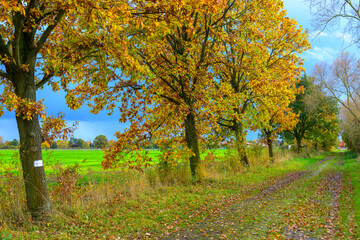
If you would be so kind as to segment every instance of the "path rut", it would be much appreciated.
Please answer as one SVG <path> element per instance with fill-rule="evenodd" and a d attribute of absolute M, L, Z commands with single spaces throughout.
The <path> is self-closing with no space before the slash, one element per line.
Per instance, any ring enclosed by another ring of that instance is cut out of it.
<path fill-rule="evenodd" d="M 160 239 L 337 239 L 341 239 L 342 235 L 337 225 L 339 207 L 338 203 L 342 186 L 342 173 L 332 169 L 332 164 L 339 164 L 338 155 L 326 157 L 305 171 L 295 172 L 289 174 L 285 177 L 278 180 L 272 185 L 268 187 L 255 196 L 241 201 L 203 220 L 165 236 L 160 237 Z"/>

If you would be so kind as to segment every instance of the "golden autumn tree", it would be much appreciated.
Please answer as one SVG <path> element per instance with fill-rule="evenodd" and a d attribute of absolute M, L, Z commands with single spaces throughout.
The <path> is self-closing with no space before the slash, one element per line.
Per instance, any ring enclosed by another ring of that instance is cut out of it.
<path fill-rule="evenodd" d="M 216 65 L 215 70 L 219 79 L 217 90 L 220 94 L 217 103 L 217 113 L 219 117 L 219 124 L 231 130 L 235 139 L 235 144 L 240 160 L 245 165 L 249 165 L 245 150 L 245 129 L 258 129 L 270 124 L 271 114 L 267 111 L 261 111 L 261 109 L 269 110 L 273 106 L 288 106 L 296 91 L 295 84 L 302 70 L 303 59 L 297 55 L 310 47 L 307 38 L 307 33 L 292 19 L 287 18 L 282 1 L 274 0 L 272 1 L 237 1 L 236 11 L 242 13 L 237 18 L 229 20 L 225 27 L 226 33 L 230 36 L 223 39 L 222 48 L 222 64 Z M 261 112 L 267 114 L 259 114 Z"/>
<path fill-rule="evenodd" d="M 54 140 L 55 135 L 64 133 L 65 124 L 61 114 L 59 118 L 46 116 L 43 103 L 36 98 L 36 92 L 48 83 L 56 92 L 60 87 L 59 81 L 65 90 L 70 81 L 81 78 L 90 78 L 91 74 L 98 75 L 103 69 L 101 63 L 103 59 L 100 49 L 104 52 L 108 51 L 105 46 L 113 45 L 107 41 L 113 40 L 118 44 L 120 39 L 104 37 L 112 31 L 110 22 L 114 22 L 111 12 L 123 10 L 123 2 L 113 1 L 64 0 L 60 1 L 54 0 L 0 0 L 0 83 L 2 91 L 0 97 L 0 107 L 10 111 L 15 109 L 20 141 L 20 158 L 22 165 L 28 209 L 34 218 L 50 211 L 50 206 L 42 160 L 41 144 L 45 140 L 49 141 Z M 39 123 L 39 116 L 44 120 L 43 132 Z M 128 16 L 124 13 L 119 21 L 123 20 Z M 69 127 L 65 129 L 65 133 L 70 131 Z"/>
<path fill-rule="evenodd" d="M 102 164 L 105 168 L 116 167 L 123 162 L 125 153 L 129 153 L 134 161 L 127 161 L 131 167 L 138 167 L 137 163 L 143 159 L 142 150 L 152 138 L 157 146 L 169 146 L 173 156 L 186 154 L 189 160 L 192 176 L 199 179 L 198 170 L 200 163 L 200 149 L 205 135 L 215 123 L 215 119 L 212 113 L 213 103 L 210 90 L 214 85 L 214 73 L 211 68 L 218 61 L 216 52 L 224 32 L 222 26 L 235 1 L 206 0 L 198 1 L 187 0 L 181 1 L 170 1 L 159 0 L 155 1 L 134 1 L 131 6 L 134 17 L 130 23 L 124 27 L 129 34 L 128 52 L 132 57 L 134 61 L 122 65 L 121 72 L 114 69 L 110 75 L 101 81 L 81 83 L 70 93 L 83 101 L 90 100 L 94 112 L 104 109 L 112 110 L 115 106 L 119 106 L 122 122 L 129 121 L 131 125 L 124 133 L 117 132 L 117 142 L 109 149 Z M 97 93 L 95 98 L 86 93 L 90 91 Z"/>
<path fill-rule="evenodd" d="M 268 151 L 269 157 L 272 163 L 274 163 L 274 158 L 273 145 L 274 141 L 278 135 L 284 131 L 292 129 L 296 124 L 298 120 L 296 114 L 287 106 L 276 106 L 276 105 L 271 108 L 267 108 L 267 114 L 269 114 L 268 119 L 266 123 L 266 127 L 260 129 L 262 138 L 268 147 Z"/>

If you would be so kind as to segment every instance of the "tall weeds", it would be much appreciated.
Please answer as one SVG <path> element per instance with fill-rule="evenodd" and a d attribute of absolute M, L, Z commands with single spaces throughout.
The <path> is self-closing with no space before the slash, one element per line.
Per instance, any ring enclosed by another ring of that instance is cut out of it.
<path fill-rule="evenodd" d="M 119 170 L 111 172 L 97 173 L 91 171 L 81 172 L 78 164 L 66 167 L 55 160 L 50 152 L 44 161 L 46 165 L 48 179 L 49 191 L 53 212 L 51 216 L 52 221 L 65 222 L 71 217 L 82 216 L 85 220 L 89 209 L 105 208 L 115 204 L 120 205 L 158 193 L 177 185 L 188 185 L 193 184 L 189 166 L 183 159 L 174 159 L 168 154 L 166 158 L 161 158 L 158 164 L 145 169 L 141 172 L 126 170 Z M 18 155 L 13 155 L 11 164 L 0 170 L 0 220 L 2 224 L 13 225 L 20 222 L 28 221 L 29 217 L 26 211 L 26 207 L 23 182 Z M 250 169 L 241 165 L 235 151 L 229 149 L 222 157 L 217 156 L 214 151 L 209 151 L 202 158 L 201 170 L 205 181 L 218 180 L 236 176 Z M 246 149 L 252 168 L 259 166 L 271 166 L 268 158 L 266 149 L 260 146 Z M 293 157 L 293 153 L 283 150 L 275 150 L 275 164 Z"/>

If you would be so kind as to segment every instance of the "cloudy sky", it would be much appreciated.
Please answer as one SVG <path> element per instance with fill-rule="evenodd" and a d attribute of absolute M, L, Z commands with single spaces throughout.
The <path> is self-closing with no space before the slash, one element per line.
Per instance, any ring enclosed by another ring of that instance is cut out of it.
<path fill-rule="evenodd" d="M 310 35 L 309 40 L 312 44 L 312 49 L 304 53 L 306 71 L 310 73 L 314 64 L 320 61 L 325 61 L 331 63 L 336 57 L 339 52 L 343 50 L 351 52 L 356 55 L 359 55 L 359 50 L 355 47 L 350 45 L 352 38 L 350 35 L 344 34 L 339 30 L 318 32 L 311 26 L 312 19 L 309 7 L 306 3 L 301 0 L 285 0 L 284 3 L 289 17 L 295 19 L 304 29 L 308 29 Z M 68 123 L 75 121 L 79 121 L 78 127 L 74 135 L 77 138 L 81 138 L 85 140 L 93 140 L 97 135 L 104 134 L 110 139 L 114 139 L 114 132 L 123 129 L 128 125 L 118 123 L 118 115 L 108 116 L 105 112 L 95 115 L 88 113 L 89 109 L 85 107 L 79 110 L 73 111 L 68 109 L 65 104 L 65 93 L 55 93 L 45 90 L 38 93 L 38 99 L 45 98 L 45 103 L 49 114 L 55 115 L 60 111 L 65 113 L 65 117 Z M 6 140 L 18 139 L 18 135 L 14 112 L 6 112 L 0 120 L 0 135 Z M 249 133 L 247 138 L 250 140 L 257 138 L 257 133 Z"/>

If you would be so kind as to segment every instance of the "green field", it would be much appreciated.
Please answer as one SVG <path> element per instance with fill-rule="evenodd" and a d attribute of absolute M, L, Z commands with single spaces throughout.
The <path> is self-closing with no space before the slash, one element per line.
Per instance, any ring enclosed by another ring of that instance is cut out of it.
<path fill-rule="evenodd" d="M 70 166 L 75 164 L 79 164 L 81 171 L 86 171 L 89 169 L 96 172 L 101 171 L 105 171 L 101 168 L 101 164 L 104 154 L 102 150 L 77 149 L 73 150 L 57 150 L 43 150 L 43 159 L 46 172 L 50 170 L 46 167 L 54 165 L 58 163 L 63 166 Z M 1 168 L 8 166 L 13 162 L 19 162 L 18 150 L 0 150 L 0 156 Z M 147 154 L 155 164 L 158 160 L 158 158 L 161 154 L 161 150 L 147 150 Z M 214 150 L 216 156 L 223 156 L 230 150 L 223 149 Z"/>

